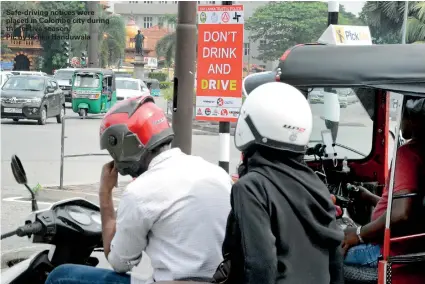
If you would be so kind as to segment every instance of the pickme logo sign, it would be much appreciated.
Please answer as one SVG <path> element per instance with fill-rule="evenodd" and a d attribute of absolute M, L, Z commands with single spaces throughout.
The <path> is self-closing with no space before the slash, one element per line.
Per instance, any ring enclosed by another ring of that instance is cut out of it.
<path fill-rule="evenodd" d="M 243 67 L 243 48 L 244 28 L 243 5 L 221 6 L 223 5 L 209 5 L 207 6 L 198 6 L 198 14 L 200 19 L 202 14 L 206 14 L 207 21 L 198 23 L 198 52 L 196 84 L 197 85 L 196 96 L 202 98 L 197 100 L 197 107 L 201 107 L 200 102 L 214 98 L 215 104 L 209 115 L 204 111 L 204 116 L 196 115 L 197 120 L 206 120 L 236 122 L 238 118 L 231 115 L 228 109 L 223 108 L 229 106 L 236 109 L 241 107 Z M 211 115 L 217 107 L 218 112 L 218 116 Z M 217 23 L 215 23 L 215 16 L 218 16 Z"/>

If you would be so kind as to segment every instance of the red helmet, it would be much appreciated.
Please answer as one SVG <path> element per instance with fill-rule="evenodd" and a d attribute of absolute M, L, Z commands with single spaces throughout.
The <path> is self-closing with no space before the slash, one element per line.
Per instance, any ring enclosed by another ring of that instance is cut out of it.
<path fill-rule="evenodd" d="M 100 128 L 100 146 L 102 150 L 107 149 L 110 154 L 113 158 L 118 169 L 121 174 L 126 175 L 138 176 L 140 173 L 139 169 L 141 160 L 147 152 L 151 151 L 158 147 L 171 142 L 174 138 L 174 134 L 162 109 L 155 105 L 153 97 L 149 96 L 141 96 L 139 97 L 131 98 L 118 103 L 104 116 Z"/>

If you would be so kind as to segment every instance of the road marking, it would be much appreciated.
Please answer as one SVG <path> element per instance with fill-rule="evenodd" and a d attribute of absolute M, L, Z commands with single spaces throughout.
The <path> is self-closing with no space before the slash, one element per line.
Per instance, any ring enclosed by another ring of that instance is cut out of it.
<path fill-rule="evenodd" d="M 68 191 L 61 189 L 52 189 L 46 188 L 43 190 L 52 191 L 63 193 L 69 193 L 79 195 L 85 195 L 97 197 L 100 195 L 97 193 L 89 193 L 82 191 L 77 191 L 71 190 L 73 191 L 68 190 Z M 113 200 L 117 201 L 121 200 L 119 198 L 115 197 L 113 197 Z M 78 195 L 77 197 L 79 197 Z"/>
<path fill-rule="evenodd" d="M 18 199 L 22 199 L 26 197 L 19 196 L 17 197 L 12 197 L 4 198 L 1 200 L 9 202 L 26 203 L 31 203 L 31 201 L 29 200 L 20 200 Z M 49 205 L 53 204 L 53 203 L 38 201 L 36 202 L 39 204 Z"/>
<path fill-rule="evenodd" d="M 31 203 L 31 201 L 25 200 L 18 200 L 26 197 L 17 196 L 19 197 L 10 197 L 2 199 L 2 201 L 12 202 L 23 203 Z M 49 205 L 49 206 L 55 203 L 55 202 L 50 202 L 52 203 L 47 202 L 37 201 L 37 204 Z M 114 207 L 114 210 L 116 211 L 119 209 L 116 207 Z M 58 201 L 57 202 L 62 201 L 67 199 L 63 199 Z"/>

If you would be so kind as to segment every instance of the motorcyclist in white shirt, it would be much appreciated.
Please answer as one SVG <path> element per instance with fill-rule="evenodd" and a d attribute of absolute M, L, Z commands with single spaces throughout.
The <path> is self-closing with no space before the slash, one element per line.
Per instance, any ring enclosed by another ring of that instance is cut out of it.
<path fill-rule="evenodd" d="M 117 104 L 105 115 L 100 127 L 100 144 L 102 149 L 107 149 L 114 161 L 103 165 L 99 194 L 102 222 L 103 245 L 106 257 L 115 271 L 74 264 L 61 265 L 51 272 L 46 282 L 47 284 L 60 283 L 131 283 L 133 276 L 124 273 L 129 271 L 140 262 L 144 251 L 150 257 L 153 269 L 153 276 L 144 283 L 175 280 L 194 280 L 207 282 L 212 278 L 217 266 L 222 260 L 222 246 L 227 218 L 230 211 L 230 202 L 231 178 L 223 169 L 198 157 L 184 154 L 179 148 L 171 148 L 170 144 L 174 136 L 173 132 L 163 111 L 155 105 L 152 96 L 145 96 L 126 100 Z M 114 210 L 112 192 L 117 183 L 118 174 L 138 177 L 128 185 L 121 198 L 116 217 Z"/>

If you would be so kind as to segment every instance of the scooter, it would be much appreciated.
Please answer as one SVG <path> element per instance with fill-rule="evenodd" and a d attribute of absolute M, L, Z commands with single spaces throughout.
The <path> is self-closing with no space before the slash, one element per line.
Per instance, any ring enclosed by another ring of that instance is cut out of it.
<path fill-rule="evenodd" d="M 46 249 L 33 255 L 27 259 L 17 263 L 1 274 L 1 283 L 7 284 L 11 283 L 16 284 L 25 283 L 40 284 L 45 282 L 49 273 L 56 267 L 62 264 L 68 263 L 92 266 L 98 266 L 99 260 L 91 255 L 93 251 L 103 251 L 100 209 L 97 205 L 84 199 L 78 198 L 69 199 L 54 203 L 50 208 L 42 210 L 38 210 L 36 196 L 27 183 L 27 177 L 23 166 L 19 158 L 14 154 L 11 161 L 12 171 L 17 183 L 24 185 L 29 191 L 31 195 L 32 212 L 27 218 L 24 225 L 19 227 L 15 230 L 1 235 L 1 239 L 15 236 L 31 238 L 32 243 L 45 244 L 53 245 L 51 249 Z"/>

